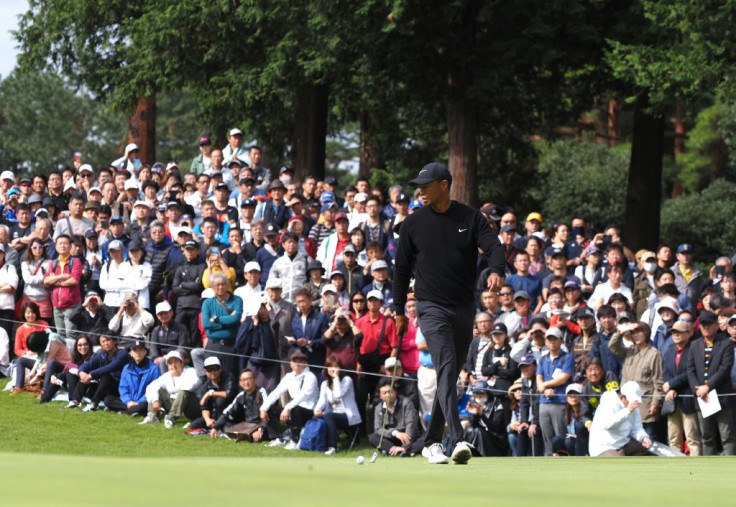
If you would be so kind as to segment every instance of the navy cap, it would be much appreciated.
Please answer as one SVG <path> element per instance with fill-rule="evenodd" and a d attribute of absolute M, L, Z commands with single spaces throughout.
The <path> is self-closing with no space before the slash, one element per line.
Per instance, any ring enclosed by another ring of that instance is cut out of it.
<path fill-rule="evenodd" d="M 511 225 L 506 225 L 502 227 L 499 232 L 501 233 L 510 232 L 516 232 L 517 230 L 515 226 Z"/>
<path fill-rule="evenodd" d="M 229 190 L 227 183 L 221 182 L 215 186 L 215 190 L 219 190 L 223 189 L 225 190 Z"/>
<path fill-rule="evenodd" d="M 492 334 L 507 334 L 508 330 L 506 325 L 502 323 L 496 323 L 493 327 L 491 333 Z"/>
<path fill-rule="evenodd" d="M 552 257 L 561 256 L 566 257 L 566 255 L 563 249 L 559 248 L 550 248 L 548 252 L 548 256 Z"/>
<path fill-rule="evenodd" d="M 338 181 L 336 177 L 334 176 L 328 176 L 324 179 L 324 183 L 329 185 L 334 186 L 338 184 Z"/>
<path fill-rule="evenodd" d="M 684 243 L 679 245 L 676 251 L 677 254 L 686 253 L 693 253 L 694 249 L 693 250 L 693 245 L 688 243 Z"/>
<path fill-rule="evenodd" d="M 184 247 L 186 249 L 195 249 L 193 248 L 199 249 L 200 247 L 199 243 L 197 241 L 191 240 L 189 240 L 185 242 Z"/>
<path fill-rule="evenodd" d="M 254 207 L 254 209 L 257 205 L 257 201 L 254 199 L 250 199 L 250 198 L 242 201 L 241 206 L 241 208 L 246 207 Z"/>
<path fill-rule="evenodd" d="M 400 193 L 397 198 L 396 201 L 398 203 L 409 203 L 410 201 L 410 199 L 408 195 L 404 193 Z"/>
<path fill-rule="evenodd" d="M 451 184 L 452 180 L 452 175 L 445 165 L 435 162 L 433 162 L 424 166 L 420 171 L 417 177 L 409 182 L 410 185 L 417 186 L 426 184 L 435 181 L 448 180 Z"/>
<path fill-rule="evenodd" d="M 472 392 L 475 393 L 481 392 L 485 392 L 489 391 L 487 382 L 480 380 L 482 381 L 478 381 L 473 385 Z"/>
<path fill-rule="evenodd" d="M 124 223 L 123 218 L 123 217 L 119 215 L 115 215 L 110 218 L 110 224 L 115 223 Z"/>
<path fill-rule="evenodd" d="M 85 232 L 85 238 L 92 239 L 96 239 L 98 238 L 98 234 L 94 229 L 90 229 Z"/>
<path fill-rule="evenodd" d="M 708 311 L 702 311 L 699 316 L 700 324 L 705 324 L 707 325 L 712 324 L 717 322 L 718 318 L 716 314 L 712 312 Z"/>
<path fill-rule="evenodd" d="M 272 223 L 268 223 L 265 227 L 264 229 L 265 233 L 266 236 L 273 235 L 278 235 L 279 233 L 279 227 Z"/>
<path fill-rule="evenodd" d="M 586 317 L 595 318 L 595 313 L 593 309 L 589 307 L 585 306 L 587 307 L 579 308 L 577 311 L 575 315 L 578 319 L 582 317 Z"/>
<path fill-rule="evenodd" d="M 581 289 L 580 285 L 577 281 L 573 280 L 568 280 L 570 281 L 565 282 L 564 287 L 565 290 L 570 289 L 574 289 L 579 290 Z"/>
<path fill-rule="evenodd" d="M 229 167 L 235 165 L 242 168 L 243 164 L 242 163 L 239 159 L 235 158 L 234 158 L 226 165 Z"/>
<path fill-rule="evenodd" d="M 532 353 L 529 353 L 525 354 L 519 359 L 518 364 L 521 365 L 530 365 L 536 363 L 536 359 L 534 355 Z"/>

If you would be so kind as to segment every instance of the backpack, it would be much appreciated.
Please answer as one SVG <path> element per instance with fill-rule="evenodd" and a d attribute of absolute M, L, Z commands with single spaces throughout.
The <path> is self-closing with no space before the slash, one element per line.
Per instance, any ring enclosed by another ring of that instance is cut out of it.
<path fill-rule="evenodd" d="M 326 424 L 322 418 L 311 418 L 305 425 L 301 433 L 299 444 L 299 449 L 303 450 L 325 452 L 327 449 L 327 428 Z"/>

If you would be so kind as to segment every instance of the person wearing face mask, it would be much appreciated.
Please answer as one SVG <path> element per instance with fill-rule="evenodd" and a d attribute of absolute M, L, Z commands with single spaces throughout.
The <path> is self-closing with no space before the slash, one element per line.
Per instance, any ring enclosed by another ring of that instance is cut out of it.
<path fill-rule="evenodd" d="M 632 293 L 634 303 L 633 310 L 638 320 L 648 307 L 649 298 L 656 289 L 654 274 L 657 269 L 656 253 L 644 250 L 637 252 L 636 256 L 639 273 L 635 278 Z"/>

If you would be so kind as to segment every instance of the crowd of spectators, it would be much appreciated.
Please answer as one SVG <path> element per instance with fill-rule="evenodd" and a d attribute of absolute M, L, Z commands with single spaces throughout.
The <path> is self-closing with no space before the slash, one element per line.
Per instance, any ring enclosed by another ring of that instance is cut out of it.
<path fill-rule="evenodd" d="M 336 452 L 342 431 L 347 446 L 364 437 L 390 455 L 421 454 L 424 430 L 435 391 L 434 369 L 416 315 L 416 302 L 411 295 L 405 308 L 411 324 L 400 342 L 394 322 L 392 270 L 402 220 L 423 204 L 398 184 L 382 190 L 363 178 L 341 189 L 335 177 L 295 179 L 290 165 L 273 171 L 263 166 L 260 146 L 244 147 L 242 131 L 233 128 L 223 149 L 215 149 L 205 135 L 187 173 L 175 163 L 146 165 L 136 144 L 127 145 L 124 157 L 103 168 L 82 164 L 24 178 L 6 170 L 0 176 L 0 373 L 10 377 L 9 393 L 35 392 L 41 404 L 64 398 L 65 407 L 90 412 L 103 408 L 141 417 L 139 424 L 162 423 L 168 430 L 183 421 L 189 434 L 228 435 L 296 450 L 305 424 L 313 418 L 325 420 L 329 455 Z M 736 382 L 733 344 L 736 339 L 736 286 L 730 256 L 718 257 L 704 274 L 693 262 L 693 247 L 687 243 L 632 253 L 614 225 L 594 234 L 581 216 L 568 223 L 546 223 L 539 212 L 530 212 L 524 221 L 511 209 L 487 203 L 480 209 L 499 236 L 507 258 L 506 282 L 499 292 L 488 291 L 488 268 L 478 256 L 474 338 L 457 384 L 466 439 L 480 456 L 585 455 L 600 396 L 631 380 L 639 383 L 642 400 L 637 406 L 646 435 L 692 455 L 736 452 L 733 387 Z M 712 406 L 715 397 L 721 408 L 703 419 L 700 405 Z M 393 388 L 386 376 L 396 365 L 399 377 Z"/>

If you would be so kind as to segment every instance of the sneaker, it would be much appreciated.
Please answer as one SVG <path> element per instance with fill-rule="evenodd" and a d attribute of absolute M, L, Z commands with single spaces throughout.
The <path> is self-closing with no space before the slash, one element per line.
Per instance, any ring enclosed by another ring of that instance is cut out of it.
<path fill-rule="evenodd" d="M 159 422 L 159 419 L 155 415 L 149 414 L 145 416 L 145 418 L 139 423 L 137 424 L 141 425 L 145 425 L 157 423 Z"/>
<path fill-rule="evenodd" d="M 327 451 L 323 454 L 330 456 L 328 455 L 332 455 L 336 453 L 336 448 L 334 447 L 328 447 Z"/>
<path fill-rule="evenodd" d="M 284 447 L 285 450 L 297 450 L 298 448 L 298 444 L 292 440 L 288 442 Z"/>
<path fill-rule="evenodd" d="M 97 405 L 93 403 L 88 403 L 82 410 L 82 412 L 92 412 L 97 410 L 98 408 L 98 406 Z"/>
<path fill-rule="evenodd" d="M 439 443 L 435 443 L 428 447 L 427 456 L 428 460 L 430 464 L 445 464 L 449 463 L 449 459 L 444 452 L 444 447 Z M 422 454 L 425 455 L 424 449 Z"/>
<path fill-rule="evenodd" d="M 456 444 L 453 450 L 451 457 L 452 461 L 456 464 L 467 464 L 472 456 L 472 450 L 471 452 L 472 445 L 466 442 L 462 441 Z"/>
<path fill-rule="evenodd" d="M 169 416 L 166 416 L 164 419 L 164 425 L 165 429 L 172 429 L 174 426 L 174 421 L 173 417 Z"/>
<path fill-rule="evenodd" d="M 68 409 L 78 408 L 80 405 L 81 404 L 77 401 L 72 400 L 63 408 Z"/>
<path fill-rule="evenodd" d="M 285 442 L 279 438 L 278 438 L 271 440 L 267 445 L 267 447 L 280 447 L 285 445 Z"/>

